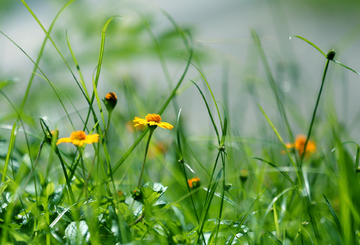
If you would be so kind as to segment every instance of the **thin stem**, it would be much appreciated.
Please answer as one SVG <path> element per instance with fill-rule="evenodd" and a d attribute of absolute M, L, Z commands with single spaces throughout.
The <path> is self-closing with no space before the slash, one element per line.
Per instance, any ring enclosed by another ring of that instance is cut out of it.
<path fill-rule="evenodd" d="M 104 138 L 106 135 L 106 140 L 107 138 L 107 133 L 109 128 L 111 116 L 112 115 L 112 111 L 109 111 L 108 114 L 108 120 L 106 128 L 104 134 Z"/>
<path fill-rule="evenodd" d="M 225 154 L 224 151 L 221 155 L 222 162 L 223 166 L 223 179 L 222 188 L 221 199 L 219 212 L 218 223 L 216 235 L 215 242 L 217 241 L 219 229 L 220 229 L 220 225 L 222 214 L 223 207 L 224 203 L 225 189 L 225 158 Z"/>
<path fill-rule="evenodd" d="M 306 148 L 309 141 L 314 123 L 315 118 L 317 110 L 322 92 L 328 68 L 330 60 L 331 59 L 327 59 L 325 66 L 323 75 L 322 79 L 322 83 L 319 91 L 315 107 L 313 113 L 310 125 L 307 136 L 303 151 L 303 153 L 300 157 L 300 169 L 301 169 L 304 157 L 306 152 Z"/>
<path fill-rule="evenodd" d="M 153 133 L 156 128 L 156 126 L 149 126 L 150 131 L 148 139 L 145 150 L 144 158 L 142 167 L 137 188 L 141 188 L 140 187 L 141 182 L 144 169 L 147 155 L 150 142 L 151 138 Z"/>
<path fill-rule="evenodd" d="M 87 180 L 85 172 L 85 168 L 83 158 L 83 151 L 82 147 L 78 147 L 80 156 L 80 160 L 82 165 L 83 174 L 84 182 L 85 193 L 86 199 L 87 205 L 88 203 L 88 195 Z"/>
<path fill-rule="evenodd" d="M 325 80 L 330 60 L 334 59 L 332 58 L 334 57 L 329 57 L 329 53 L 328 55 L 323 74 L 321 86 L 318 95 L 311 121 L 306 140 L 304 147 L 303 152 L 300 157 L 300 162 L 299 169 L 301 178 L 301 182 L 304 183 L 304 178 L 302 169 L 302 165 L 306 151 L 306 148 L 309 141 L 314 123 L 317 110 L 324 85 Z M 316 224 L 315 218 L 312 212 L 309 207 L 310 207 L 311 203 L 310 202 L 310 193 L 307 193 L 307 189 L 303 188 L 305 199 L 307 206 L 308 213 L 311 220 L 317 241 L 318 245 L 319 243 L 319 233 Z"/>
<path fill-rule="evenodd" d="M 116 193 L 116 189 L 114 180 L 113 175 L 113 174 L 110 162 L 110 155 L 108 155 L 109 159 L 107 162 L 108 162 L 108 173 L 106 173 L 110 176 L 114 191 L 114 193 Z M 106 128 L 104 134 L 104 140 L 106 140 L 106 144 L 108 144 L 108 138 L 107 134 L 109 127 L 111 119 L 112 111 L 113 110 L 109 110 L 108 113 L 108 120 Z M 110 188 L 109 189 L 110 191 Z"/>

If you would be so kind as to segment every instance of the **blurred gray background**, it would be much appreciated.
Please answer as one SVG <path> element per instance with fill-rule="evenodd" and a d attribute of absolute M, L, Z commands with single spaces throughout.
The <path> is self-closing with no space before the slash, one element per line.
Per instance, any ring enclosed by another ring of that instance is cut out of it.
<path fill-rule="evenodd" d="M 296 133 L 306 133 L 320 85 L 326 59 L 311 46 L 296 38 L 289 40 L 291 35 L 299 35 L 313 42 L 326 53 L 333 48 L 337 51 L 335 59 L 360 72 L 360 1 L 238 1 L 207 1 L 203 0 L 191 1 L 114 1 L 76 0 L 63 11 L 56 23 L 51 35 L 74 71 L 76 71 L 66 44 L 66 32 L 83 72 L 87 85 L 91 88 L 91 77 L 97 63 L 102 27 L 111 16 L 120 15 L 123 19 L 114 19 L 109 28 L 106 41 L 106 52 L 99 87 L 101 93 L 112 91 L 116 92 L 125 75 L 130 76 L 141 84 L 140 89 L 144 91 L 154 90 L 167 91 L 167 83 L 150 39 L 139 13 L 143 14 L 148 21 L 154 34 L 161 44 L 173 83 L 177 83 L 186 64 L 187 53 L 179 37 L 172 38 L 174 27 L 158 9 L 163 9 L 181 26 L 191 31 L 198 56 L 201 67 L 218 101 L 225 105 L 228 100 L 232 125 L 239 134 L 245 136 L 255 136 L 259 130 L 254 125 L 262 118 L 255 102 L 259 102 L 275 122 L 280 117 L 250 31 L 254 30 L 258 33 L 278 87 L 282 93 L 285 105 L 288 99 L 298 106 L 289 106 L 290 121 Z M 347 128 L 351 138 L 359 137 L 358 125 L 360 76 L 331 63 L 319 116 L 326 119 L 325 108 L 333 102 L 338 120 Z M 35 20 L 20 1 L 0 1 L 0 30 L 7 35 L 35 60 L 45 35 Z M 34 66 L 25 55 L 4 36 L 0 36 L 0 79 L 16 78 L 17 83 L 3 89 L 7 94 L 20 96 L 11 98 L 15 105 L 20 105 L 24 91 Z M 187 74 L 177 99 L 191 132 L 195 134 L 208 134 L 210 124 L 203 102 L 194 86 L 188 86 L 190 79 L 201 82 L 197 71 L 192 67 Z M 79 92 L 72 76 L 49 41 L 40 66 L 54 83 L 72 98 Z M 46 117 L 55 124 L 59 124 L 65 114 L 56 102 L 37 99 L 52 91 L 43 79 L 36 77 L 28 99 L 32 103 L 24 110 L 43 113 L 33 117 Z M 32 0 L 27 3 L 47 29 L 55 16 L 67 1 L 48 1 Z M 13 110 L 2 96 L 0 115 L 7 115 Z M 170 105 L 166 112 L 171 123 L 176 123 L 173 110 Z M 255 86 L 257 91 L 256 98 L 248 91 Z M 0 123 L 8 125 L 11 119 L 7 116 Z M 154 105 L 153 111 L 158 110 L 161 105 Z"/>

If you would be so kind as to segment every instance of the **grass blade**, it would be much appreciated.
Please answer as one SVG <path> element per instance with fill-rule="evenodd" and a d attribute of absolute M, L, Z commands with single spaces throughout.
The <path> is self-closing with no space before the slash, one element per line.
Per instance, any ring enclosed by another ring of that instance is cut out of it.
<path fill-rule="evenodd" d="M 300 36 L 296 35 L 292 36 L 289 37 L 290 41 L 293 37 L 295 37 L 304 41 L 309 44 L 321 53 L 325 58 L 327 57 L 325 53 L 318 47 L 313 43 L 310 41 Z"/>
<path fill-rule="evenodd" d="M 208 104 L 206 99 L 204 95 L 199 87 L 194 81 L 190 80 L 196 87 L 200 93 L 206 106 L 209 116 L 213 125 L 213 127 L 216 133 L 218 141 L 218 144 L 220 144 L 220 138 L 218 130 L 214 120 Z"/>
<path fill-rule="evenodd" d="M 17 132 L 16 131 L 16 121 L 13 125 L 10 138 L 9 145 L 5 161 L 5 163 L 2 178 L 2 182 L 5 182 L 7 174 L 7 172 L 8 164 L 12 155 L 15 142 Z"/>
<path fill-rule="evenodd" d="M 288 180 L 295 189 L 298 194 L 300 194 L 300 192 L 297 186 L 293 181 L 289 175 L 285 172 L 281 170 L 280 169 L 279 167 L 272 163 L 268 161 L 261 158 L 256 157 L 252 157 L 252 158 L 266 163 L 277 170 L 278 171 Z"/>
<path fill-rule="evenodd" d="M 336 225 L 339 231 L 339 232 L 341 235 L 342 237 L 342 231 L 340 222 L 333 208 L 332 207 L 332 206 L 329 201 L 325 195 L 326 194 L 323 194 L 325 201 L 325 202 L 327 205 L 330 211 L 331 215 L 332 215 Z"/>
<path fill-rule="evenodd" d="M 208 199 L 207 197 L 204 207 L 204 209 L 201 216 L 200 223 L 198 227 L 197 236 L 195 242 L 196 245 L 200 237 L 201 236 L 203 235 L 202 232 L 206 219 L 206 217 L 209 211 L 214 194 L 218 184 L 220 178 L 222 173 L 223 169 L 220 169 L 215 180 L 210 189 L 210 194 L 208 191 L 209 197 Z"/>

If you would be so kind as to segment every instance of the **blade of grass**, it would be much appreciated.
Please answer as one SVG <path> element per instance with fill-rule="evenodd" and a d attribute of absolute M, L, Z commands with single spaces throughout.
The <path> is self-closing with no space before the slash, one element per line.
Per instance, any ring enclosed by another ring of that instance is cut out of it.
<path fill-rule="evenodd" d="M 119 16 L 114 16 L 110 18 L 109 18 L 103 27 L 102 31 L 100 47 L 99 55 L 98 59 L 98 63 L 94 71 L 95 72 L 96 71 L 94 83 L 95 83 L 95 86 L 92 86 L 97 88 L 99 80 L 102 63 L 104 54 L 105 44 L 106 31 L 108 26 L 113 19 L 116 18 L 122 18 Z M 87 126 L 87 124 L 90 117 L 90 113 L 92 112 L 93 116 L 95 122 L 98 121 L 94 110 L 93 107 L 93 103 L 95 98 L 95 94 L 93 90 L 93 92 L 90 100 L 87 99 L 87 100 L 89 104 L 89 108 L 85 122 L 84 126 L 84 130 Z M 85 98 L 87 97 L 84 94 Z"/>
<path fill-rule="evenodd" d="M 12 128 L 11 134 L 10 137 L 9 145 L 5 161 L 5 163 L 2 178 L 2 182 L 5 182 L 7 174 L 7 169 L 13 152 L 13 148 L 15 143 L 16 135 L 16 122 L 15 122 Z M 8 227 L 8 223 L 11 223 L 11 213 L 14 208 L 14 204 L 11 203 L 7 209 L 7 211 L 5 215 L 4 225 Z M 8 231 L 9 230 L 5 229 L 3 230 L 2 231 L 1 240 L 1 244 L 6 244 Z"/>
<path fill-rule="evenodd" d="M 278 138 L 280 142 L 284 148 L 286 153 L 289 158 L 295 169 L 297 169 L 297 166 L 294 160 L 290 154 L 290 153 L 284 142 L 282 138 L 273 124 L 265 112 L 259 104 L 258 105 L 258 106 L 261 111 L 271 127 Z M 298 171 L 296 171 L 297 173 L 298 178 L 301 179 L 299 175 Z"/>
<path fill-rule="evenodd" d="M 263 162 L 266 163 L 277 170 L 278 171 L 289 181 L 298 194 L 300 194 L 300 192 L 296 184 L 295 184 L 291 178 L 286 172 L 282 171 L 279 167 L 272 163 L 268 161 L 258 157 L 252 157 L 252 158 Z"/>
<path fill-rule="evenodd" d="M 329 201 L 325 195 L 326 194 L 323 194 L 325 201 L 325 202 L 327 205 L 331 214 L 332 215 L 339 232 L 341 235 L 342 237 L 342 231 L 340 222 L 337 216 L 335 211 Z"/>
<path fill-rule="evenodd" d="M 0 33 L 4 36 L 10 41 L 26 55 L 28 59 L 32 62 L 43 75 L 44 78 L 49 84 L 52 88 L 54 92 L 57 97 L 57 98 L 61 104 L 73 128 L 75 128 L 71 119 L 68 112 L 67 111 L 65 106 L 59 96 L 55 89 L 52 85 L 52 84 L 45 74 L 40 68 L 32 59 L 22 48 L 18 45 L 9 37 L 4 33 L 0 31 Z"/>
<path fill-rule="evenodd" d="M 16 121 L 13 125 L 10 137 L 10 139 L 7 154 L 6 156 L 4 168 L 2 178 L 2 182 L 5 182 L 7 174 L 7 171 L 8 165 L 10 161 L 12 155 L 15 142 L 17 132 L 16 127 Z"/>
<path fill-rule="evenodd" d="M 277 87 L 275 81 L 271 72 L 270 66 L 268 62 L 260 40 L 259 37 L 255 31 L 256 30 L 251 30 L 252 37 L 257 48 L 267 76 L 269 83 L 275 97 L 280 115 L 281 115 L 286 127 L 289 138 L 291 142 L 294 142 L 294 138 L 293 135 L 285 110 L 278 92 Z"/>
<path fill-rule="evenodd" d="M 206 106 L 208 113 L 209 116 L 213 125 L 213 127 L 217 136 L 218 142 L 219 146 L 220 144 L 220 138 L 218 130 L 213 117 L 210 109 L 206 99 L 204 95 L 199 87 L 194 81 L 190 80 L 196 87 L 200 93 Z"/>
<path fill-rule="evenodd" d="M 32 10 L 27 4 L 24 0 L 21 0 L 21 1 L 26 8 L 36 21 L 48 38 L 51 42 L 53 46 L 56 50 L 64 62 L 78 86 L 80 90 L 86 99 L 86 96 L 77 79 L 66 60 L 53 40 L 50 36 L 49 32 L 47 31 L 46 30 L 38 18 Z"/>
<path fill-rule="evenodd" d="M 181 138 L 180 131 L 181 127 L 179 127 L 180 121 L 181 110 L 180 108 L 177 118 L 177 138 L 178 152 L 180 159 L 178 162 L 181 164 L 184 175 L 184 180 L 187 187 L 188 192 L 190 199 L 192 205 L 193 211 L 195 214 L 196 219 L 199 226 L 199 218 L 196 210 L 194 201 L 192 196 L 191 193 L 190 187 L 187 180 L 189 180 L 188 179 L 185 167 L 185 161 L 183 156 L 181 142 Z M 204 236 L 203 239 L 204 240 L 205 240 Z"/>
<path fill-rule="evenodd" d="M 46 43 L 48 39 L 48 36 L 46 35 L 41 46 L 39 53 L 37 58 L 32 72 L 26 89 L 25 95 L 24 95 L 20 109 L 21 112 L 23 109 L 29 93 L 30 92 L 30 88 L 32 84 L 36 70 L 38 69 L 38 65 L 41 59 Z M 57 14 L 53 20 L 47 32 L 50 34 L 56 21 L 63 10 L 67 8 L 74 0 L 70 0 L 65 4 Z"/>
<path fill-rule="evenodd" d="M 213 199 L 214 195 L 216 189 L 220 178 L 222 174 L 223 169 L 220 169 L 215 180 L 210 189 L 210 193 L 208 192 L 206 193 L 209 193 L 209 198 L 207 198 L 204 206 L 204 210 L 203 211 L 200 219 L 200 223 L 197 230 L 197 235 L 195 241 L 195 245 L 196 243 L 197 245 L 201 235 L 202 236 L 203 235 L 202 231 L 206 220 L 206 217 L 209 211 L 212 199 Z"/>
<path fill-rule="evenodd" d="M 221 127 L 223 127 L 223 125 L 220 112 L 219 113 L 219 109 L 213 93 L 209 84 L 204 75 L 201 71 L 194 63 L 190 62 L 193 67 L 197 70 L 205 83 L 210 93 L 214 103 L 219 119 Z M 193 84 L 194 82 L 190 80 Z M 186 60 L 185 57 L 184 59 Z"/>
<path fill-rule="evenodd" d="M 310 41 L 302 37 L 297 35 L 292 35 L 294 36 L 290 36 L 289 39 L 290 40 L 294 37 L 295 37 L 304 41 L 309 44 L 317 50 L 326 58 L 326 54 L 318 47 L 316 45 Z"/>
<path fill-rule="evenodd" d="M 323 89 L 326 76 L 329 65 L 330 60 L 331 59 L 327 58 L 323 74 L 322 81 L 315 105 L 312 116 L 308 132 L 306 141 L 304 145 L 304 153 L 306 152 L 307 145 L 309 141 L 314 123 L 317 110 L 320 100 Z M 303 154 L 300 157 L 300 162 L 299 166 L 301 170 L 302 169 L 302 165 L 305 154 Z"/>

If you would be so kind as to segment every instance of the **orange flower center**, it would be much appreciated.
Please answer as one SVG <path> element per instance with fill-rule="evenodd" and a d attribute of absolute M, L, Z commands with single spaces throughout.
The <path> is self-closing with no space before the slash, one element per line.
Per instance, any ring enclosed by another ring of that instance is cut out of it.
<path fill-rule="evenodd" d="M 150 121 L 154 122 L 159 123 L 161 122 L 161 116 L 157 114 L 149 114 L 144 118 L 148 121 L 146 122 L 152 122 Z"/>
<path fill-rule="evenodd" d="M 72 132 L 70 136 L 71 139 L 74 140 L 84 140 L 86 139 L 86 135 L 85 132 L 81 131 L 74 131 L 76 132 Z"/>

